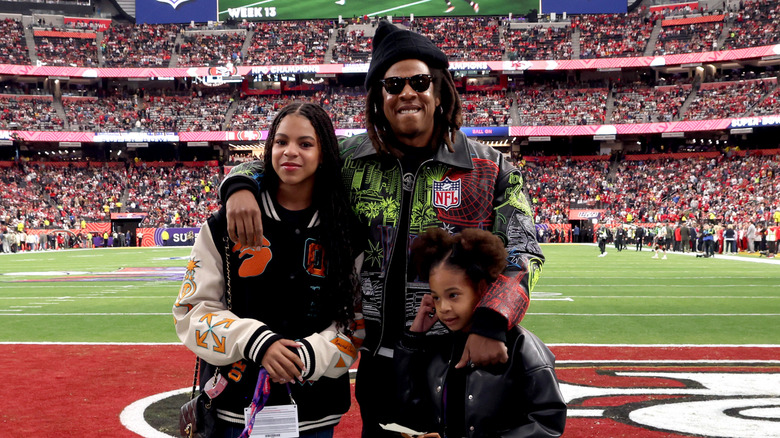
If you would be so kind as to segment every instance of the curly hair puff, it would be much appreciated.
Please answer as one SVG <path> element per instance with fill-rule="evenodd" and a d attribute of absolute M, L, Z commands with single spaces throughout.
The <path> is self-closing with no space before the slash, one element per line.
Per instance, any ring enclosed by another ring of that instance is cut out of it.
<path fill-rule="evenodd" d="M 471 281 L 478 285 L 483 280 L 490 283 L 497 279 L 507 265 L 507 252 L 500 238 L 487 231 L 474 228 L 464 229 L 460 233 L 452 235 L 440 228 L 432 228 L 420 235 L 413 243 L 411 248 L 413 263 L 421 280 L 428 281 L 433 268 L 443 265 L 463 270 Z"/>

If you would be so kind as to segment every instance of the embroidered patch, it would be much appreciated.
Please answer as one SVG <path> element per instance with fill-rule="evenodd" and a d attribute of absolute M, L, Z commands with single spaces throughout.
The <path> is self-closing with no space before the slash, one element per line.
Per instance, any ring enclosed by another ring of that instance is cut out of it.
<path fill-rule="evenodd" d="M 461 180 L 459 179 L 453 181 L 448 177 L 441 181 L 433 181 L 433 185 L 432 189 L 433 193 L 433 207 L 442 208 L 445 210 L 449 210 L 451 208 L 461 206 Z"/>

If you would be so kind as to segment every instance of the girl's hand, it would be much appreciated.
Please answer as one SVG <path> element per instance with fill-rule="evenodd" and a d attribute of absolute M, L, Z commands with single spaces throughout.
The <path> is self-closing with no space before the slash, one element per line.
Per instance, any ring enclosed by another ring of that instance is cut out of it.
<path fill-rule="evenodd" d="M 240 243 L 242 247 L 252 247 L 261 245 L 263 233 L 262 214 L 254 195 L 248 190 L 238 190 L 230 196 L 225 203 L 228 232 L 229 238 L 235 243 Z"/>
<path fill-rule="evenodd" d="M 435 309 L 434 300 L 430 294 L 424 295 L 416 316 L 410 329 L 413 332 L 427 332 L 438 320 Z"/>
<path fill-rule="evenodd" d="M 276 383 L 282 383 L 291 382 L 293 379 L 302 380 L 302 375 L 301 371 L 304 365 L 298 354 L 290 350 L 288 347 L 297 348 L 300 344 L 295 341 L 287 339 L 282 339 L 273 343 L 268 349 L 262 359 L 261 364 L 267 370 L 272 381 Z"/>

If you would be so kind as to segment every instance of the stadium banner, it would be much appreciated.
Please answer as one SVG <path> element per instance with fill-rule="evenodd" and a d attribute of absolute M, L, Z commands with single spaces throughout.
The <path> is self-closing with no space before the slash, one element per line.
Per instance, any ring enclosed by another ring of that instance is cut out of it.
<path fill-rule="evenodd" d="M 509 72 L 526 71 L 573 70 L 588 70 L 626 68 L 638 68 L 672 66 L 687 64 L 710 63 L 779 56 L 780 52 L 780 44 L 731 50 L 670 55 L 621 58 L 607 58 L 572 60 L 498 61 L 478 61 L 452 62 L 450 70 L 487 70 Z M 159 78 L 183 77 L 200 78 L 211 76 L 215 69 L 208 67 L 171 68 L 100 68 L 20 65 L 0 64 L 0 75 L 17 76 L 54 76 L 68 78 Z M 311 65 L 239 66 L 229 73 L 233 76 L 244 76 L 262 74 L 306 73 L 327 74 L 361 73 L 367 71 L 368 64 L 315 64 Z M 38 100 L 47 96 L 31 96 Z"/>
<path fill-rule="evenodd" d="M 767 116 L 762 116 L 742 118 L 732 119 L 730 125 L 727 127 L 731 129 L 736 128 L 742 128 L 766 126 L 775 126 L 780 125 L 780 115 L 769 115 Z"/>
<path fill-rule="evenodd" d="M 135 0 L 136 8 L 136 23 L 153 24 L 203 22 L 216 21 L 217 4 L 217 0 Z"/>
<path fill-rule="evenodd" d="M 140 143 L 148 142 L 174 142 L 179 141 L 179 135 L 174 132 L 113 132 L 109 133 L 102 132 L 98 133 L 94 133 L 94 142 L 118 142 L 139 143 L 139 145 L 133 145 L 136 147 L 143 147 Z"/>
<path fill-rule="evenodd" d="M 569 220 L 585 220 L 598 219 L 605 213 L 606 209 L 570 209 L 569 214 Z"/>
<path fill-rule="evenodd" d="M 111 220 L 132 220 L 137 219 L 142 220 L 149 214 L 145 212 L 117 212 L 115 213 L 111 213 L 110 216 Z"/>
<path fill-rule="evenodd" d="M 650 6 L 649 9 L 652 12 L 660 12 L 664 10 L 672 10 L 680 8 L 688 8 L 692 10 L 699 8 L 698 1 L 695 2 L 673 3 L 667 4 Z"/>
<path fill-rule="evenodd" d="M 155 246 L 192 246 L 201 229 L 199 228 L 160 228 L 154 229 L 153 236 Z M 167 230 L 169 238 L 167 242 L 163 240 L 163 232 Z"/>
<path fill-rule="evenodd" d="M 100 32 L 107 30 L 111 26 L 112 20 L 110 19 L 90 18 L 82 17 L 64 17 L 63 21 L 65 25 L 70 25 L 77 28 L 81 27 L 85 28 L 94 29 Z"/>
<path fill-rule="evenodd" d="M 479 0 L 474 7 L 468 1 L 452 0 L 450 5 L 440 0 L 399 2 L 395 0 L 374 0 L 370 1 L 340 0 L 269 0 L 260 2 L 253 0 L 218 0 L 218 21 L 232 20 L 239 21 L 329 19 L 360 17 L 364 19 L 383 18 L 391 15 L 395 17 L 421 17 L 450 15 L 463 16 L 486 15 L 491 16 L 506 16 L 511 13 L 515 16 L 525 15 L 540 8 L 540 0 Z M 623 4 L 623 13 L 626 9 L 626 4 Z"/>
<path fill-rule="evenodd" d="M 473 137 L 496 136 L 504 137 L 509 135 L 509 126 L 502 126 L 500 127 L 461 127 L 461 131 L 469 137 Z"/>
<path fill-rule="evenodd" d="M 571 14 L 596 14 L 623 13 L 627 13 L 627 2 L 624 0 L 593 0 L 589 1 L 573 0 L 541 0 L 540 13 L 546 14 L 555 13 L 560 14 L 564 13 Z"/>

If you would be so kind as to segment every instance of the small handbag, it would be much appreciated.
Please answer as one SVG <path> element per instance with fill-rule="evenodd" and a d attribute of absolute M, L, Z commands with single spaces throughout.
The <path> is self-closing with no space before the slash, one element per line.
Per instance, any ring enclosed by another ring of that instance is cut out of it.
<path fill-rule="evenodd" d="M 210 438 L 214 436 L 216 429 L 216 409 L 212 407 L 211 399 L 204 391 L 196 396 L 201 359 L 196 357 L 196 362 L 193 380 L 192 390 L 190 396 L 190 400 L 183 405 L 180 410 L 179 425 L 181 438 Z M 227 277 L 226 286 L 227 309 L 231 311 L 232 305 L 232 301 L 230 277 L 230 259 L 229 255 L 230 243 L 229 239 L 225 237 L 226 277 Z M 215 376 L 219 374 L 219 367 L 215 371 Z"/>
<path fill-rule="evenodd" d="M 179 421 L 180 435 L 185 438 L 208 438 L 213 436 L 216 429 L 216 409 L 212 409 L 211 400 L 207 394 L 202 392 L 196 397 L 197 378 L 201 359 L 197 359 L 196 362 L 194 382 L 190 400 L 181 407 Z"/>

